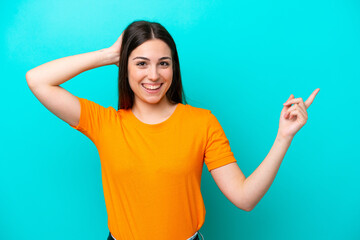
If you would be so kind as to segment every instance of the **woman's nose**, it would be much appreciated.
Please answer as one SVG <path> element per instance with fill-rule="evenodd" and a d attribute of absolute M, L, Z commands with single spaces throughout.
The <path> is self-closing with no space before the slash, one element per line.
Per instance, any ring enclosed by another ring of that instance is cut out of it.
<path fill-rule="evenodd" d="M 158 79 L 159 76 L 158 71 L 156 67 L 157 66 L 152 66 L 149 68 L 148 77 L 148 78 L 154 80 Z"/>

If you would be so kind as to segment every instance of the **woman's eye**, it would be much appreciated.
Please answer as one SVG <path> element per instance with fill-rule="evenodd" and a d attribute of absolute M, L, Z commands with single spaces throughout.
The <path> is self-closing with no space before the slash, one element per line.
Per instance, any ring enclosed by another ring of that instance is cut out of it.
<path fill-rule="evenodd" d="M 135 65 L 139 66 L 144 66 L 145 64 L 145 62 L 140 62 Z"/>
<path fill-rule="evenodd" d="M 146 64 L 146 62 L 140 62 L 135 65 L 139 66 L 145 66 Z M 161 62 L 160 65 L 164 66 L 168 66 L 171 65 L 167 62 Z"/>

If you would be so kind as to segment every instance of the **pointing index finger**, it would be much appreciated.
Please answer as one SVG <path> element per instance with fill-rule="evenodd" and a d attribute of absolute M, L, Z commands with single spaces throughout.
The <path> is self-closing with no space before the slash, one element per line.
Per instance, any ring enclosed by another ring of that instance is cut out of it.
<path fill-rule="evenodd" d="M 306 108 L 310 108 L 309 107 L 312 103 L 315 97 L 320 90 L 320 88 L 318 88 L 315 90 L 314 91 L 305 102 L 305 104 Z"/>

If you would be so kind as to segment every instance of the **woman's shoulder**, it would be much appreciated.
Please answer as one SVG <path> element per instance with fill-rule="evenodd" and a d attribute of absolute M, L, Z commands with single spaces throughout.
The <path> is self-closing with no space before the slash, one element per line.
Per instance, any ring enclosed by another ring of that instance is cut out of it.
<path fill-rule="evenodd" d="M 183 104 L 183 106 L 186 111 L 183 111 L 187 114 L 200 117 L 207 117 L 211 111 L 209 109 L 198 107 L 191 105 L 187 104 Z"/>

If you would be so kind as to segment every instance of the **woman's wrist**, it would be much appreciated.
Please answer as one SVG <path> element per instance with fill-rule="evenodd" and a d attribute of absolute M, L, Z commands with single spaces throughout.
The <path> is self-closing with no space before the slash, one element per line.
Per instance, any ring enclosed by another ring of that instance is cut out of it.
<path fill-rule="evenodd" d="M 285 136 L 278 132 L 277 136 L 276 137 L 276 141 L 284 143 L 291 144 L 292 141 L 294 137 L 290 136 Z"/>
<path fill-rule="evenodd" d="M 119 54 L 110 50 L 109 48 L 105 48 L 97 51 L 101 54 L 100 57 L 100 62 L 101 66 L 116 64 L 119 62 Z"/>

